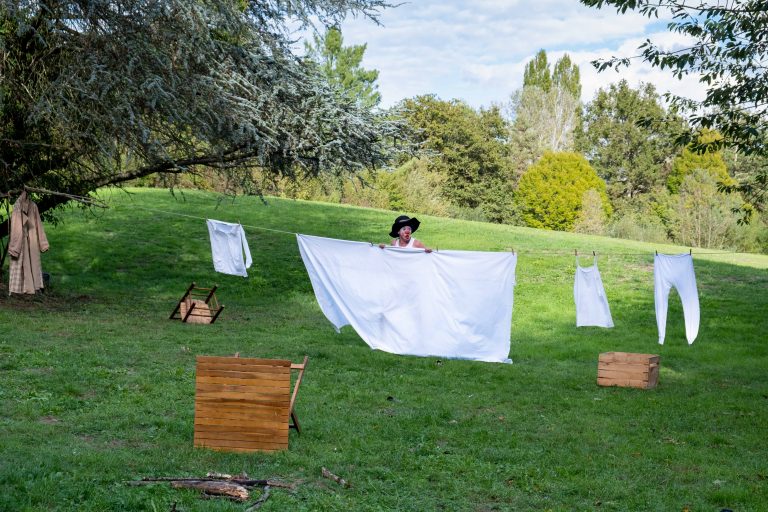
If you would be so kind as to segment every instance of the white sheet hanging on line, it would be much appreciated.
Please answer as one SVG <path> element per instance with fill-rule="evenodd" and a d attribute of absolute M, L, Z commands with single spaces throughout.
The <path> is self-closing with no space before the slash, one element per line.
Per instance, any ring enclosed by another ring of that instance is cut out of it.
<path fill-rule="evenodd" d="M 672 255 L 656 254 L 654 260 L 654 293 L 656 314 L 659 337 L 659 344 L 664 344 L 665 337 L 669 295 L 671 288 L 675 287 L 682 302 L 687 342 L 690 346 L 698 335 L 700 316 L 700 308 L 692 257 L 692 254 L 684 254 Z"/>
<path fill-rule="evenodd" d="M 208 219 L 206 221 L 210 238 L 214 267 L 217 272 L 247 277 L 246 269 L 251 267 L 252 262 L 251 255 L 243 229 L 240 224 L 230 223 Z"/>
<path fill-rule="evenodd" d="M 420 249 L 380 248 L 372 244 L 317 237 L 298 234 L 297 238 L 300 251 L 321 310 L 337 330 L 349 324 L 371 348 L 397 354 L 467 359 L 490 362 L 511 362 L 509 356 L 516 260 L 516 254 L 466 251 L 443 251 L 427 253 Z"/>
<path fill-rule="evenodd" d="M 574 284 L 574 297 L 576 308 L 576 327 L 587 326 L 593 326 L 609 328 L 614 327 L 610 310 L 595 256 L 592 267 L 580 267 L 577 256 L 577 265 Z"/>

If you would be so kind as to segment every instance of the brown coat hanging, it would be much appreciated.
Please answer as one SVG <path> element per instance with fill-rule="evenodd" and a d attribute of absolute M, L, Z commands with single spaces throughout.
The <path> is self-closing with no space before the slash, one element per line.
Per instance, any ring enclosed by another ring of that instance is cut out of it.
<path fill-rule="evenodd" d="M 16 293 L 33 294 L 44 287 L 41 265 L 40 253 L 49 250 L 49 244 L 42 225 L 37 205 L 29 199 L 27 192 L 23 191 L 15 203 L 12 211 L 8 252 L 10 256 L 9 273 L 9 293 Z"/>

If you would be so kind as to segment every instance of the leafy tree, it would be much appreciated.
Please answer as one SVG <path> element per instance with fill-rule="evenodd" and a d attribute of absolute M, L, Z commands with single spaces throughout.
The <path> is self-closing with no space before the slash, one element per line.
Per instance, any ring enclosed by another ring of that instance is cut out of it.
<path fill-rule="evenodd" d="M 728 173 L 722 150 L 716 150 L 713 145 L 701 152 L 695 152 L 690 145 L 683 149 L 681 154 L 673 161 L 671 172 L 667 179 L 667 186 L 672 193 L 678 193 L 685 177 L 697 170 L 704 170 L 710 173 L 718 183 L 729 185 L 735 184 Z M 703 133 L 698 137 L 704 145 L 721 137 L 717 132 L 708 131 Z"/>
<path fill-rule="evenodd" d="M 572 64 L 569 55 L 565 55 L 555 63 L 553 71 L 550 73 L 545 50 L 540 50 L 526 68 L 522 89 L 514 92 L 506 109 L 506 114 L 511 120 L 511 136 L 514 140 L 513 148 L 519 152 L 533 155 L 533 161 L 547 150 L 555 152 L 573 150 L 574 133 L 580 125 L 581 111 L 581 86 L 578 66 Z"/>
<path fill-rule="evenodd" d="M 524 71 L 523 83 L 523 87 L 537 87 L 548 93 L 553 87 L 560 86 L 564 88 L 577 98 L 581 96 L 580 72 L 578 66 L 573 64 L 568 54 L 564 54 L 561 58 L 556 61 L 551 72 L 547 55 L 545 49 L 540 49 L 532 60 L 528 62 Z"/>
<path fill-rule="evenodd" d="M 532 60 L 527 63 L 524 72 L 523 83 L 523 87 L 537 87 L 546 92 L 550 90 L 552 83 L 552 79 L 549 67 L 546 51 L 541 48 Z"/>
<path fill-rule="evenodd" d="M 450 215 L 449 202 L 442 196 L 443 176 L 434 172 L 430 172 L 430 159 L 423 157 L 418 157 L 409 160 L 392 172 L 379 172 L 375 184 L 376 188 L 388 192 L 390 199 L 388 209 L 413 212 L 431 215 L 446 216 Z"/>
<path fill-rule="evenodd" d="M 573 149 L 575 129 L 579 118 L 577 114 L 581 104 L 579 100 L 563 87 L 557 86 L 551 88 L 548 92 L 538 87 L 530 86 L 519 90 L 512 94 L 510 109 L 513 113 L 512 131 L 519 133 L 521 138 L 531 141 L 533 145 L 533 153 L 537 158 L 545 151 L 564 151 Z"/>
<path fill-rule="evenodd" d="M 718 130 L 724 138 L 712 142 L 718 146 L 731 146 L 742 152 L 768 156 L 768 58 L 765 28 L 768 24 L 768 5 L 764 0 L 702 1 L 692 3 L 681 0 L 658 2 L 654 0 L 580 0 L 583 4 L 598 8 L 612 6 L 619 12 L 636 11 L 651 18 L 672 17 L 668 25 L 668 31 L 685 35 L 691 42 L 687 47 L 668 50 L 649 40 L 642 44 L 637 57 L 617 57 L 592 63 L 601 71 L 608 68 L 629 65 L 631 58 L 639 58 L 653 66 L 669 70 L 678 78 L 689 75 L 697 76 L 706 89 L 706 95 L 702 102 L 671 94 L 666 95 L 672 104 L 685 112 L 694 131 L 688 132 L 686 143 L 694 140 L 696 130 L 703 128 Z M 761 209 L 768 191 L 768 166 L 762 166 L 746 179 L 740 188 L 751 204 Z"/>
<path fill-rule="evenodd" d="M 582 210 L 584 193 L 594 189 L 602 199 L 602 208 L 606 215 L 611 214 L 611 207 L 607 197 L 605 184 L 583 156 L 576 153 L 558 153 L 546 152 L 541 159 L 527 170 L 520 181 L 515 198 L 519 206 L 522 220 L 532 227 L 568 231 L 572 230 Z"/>
<path fill-rule="evenodd" d="M 740 204 L 740 199 L 734 194 L 725 194 L 718 191 L 717 182 L 714 176 L 705 169 L 697 169 L 684 178 L 677 200 L 673 218 L 674 224 L 673 234 L 675 241 L 681 244 L 697 247 L 718 248 L 730 248 L 730 236 L 738 227 L 737 222 L 738 218 L 732 210 Z"/>
<path fill-rule="evenodd" d="M 476 111 L 460 100 L 444 101 L 430 95 L 404 100 L 401 106 L 409 125 L 420 132 L 421 141 L 426 152 L 431 155 L 429 162 L 429 171 L 441 175 L 442 196 L 455 206 L 465 208 L 488 208 L 495 202 L 494 195 L 502 193 L 509 182 L 509 162 L 507 158 L 507 127 L 497 108 L 483 109 Z M 504 216 L 498 213 L 490 215 L 489 220 L 501 222 Z"/>
<path fill-rule="evenodd" d="M 639 194 L 648 192 L 655 186 L 664 185 L 669 166 L 677 150 L 673 140 L 682 128 L 682 120 L 672 113 L 667 113 L 660 103 L 660 98 L 651 84 L 641 85 L 640 89 L 631 89 L 623 79 L 617 84 L 611 84 L 607 89 L 600 89 L 593 100 L 586 106 L 584 118 L 585 127 L 578 140 L 577 145 L 607 184 L 609 193 L 612 198 L 626 197 L 631 198 Z"/>
<path fill-rule="evenodd" d="M 347 46 L 343 46 L 343 37 L 339 28 L 331 27 L 326 32 L 324 36 L 314 35 L 314 45 L 305 43 L 308 58 L 317 63 L 325 76 L 347 94 L 367 107 L 377 106 L 381 100 L 381 96 L 377 89 L 376 81 L 380 72 L 376 70 L 367 70 L 361 67 L 362 60 L 367 46 L 367 44 Z"/>
<path fill-rule="evenodd" d="M 589 189 L 582 195 L 582 207 L 575 224 L 573 230 L 578 233 L 597 235 L 602 235 L 605 233 L 608 217 L 604 208 L 604 198 L 596 189 Z"/>
<path fill-rule="evenodd" d="M 117 184 L 156 172 L 182 174 L 206 166 L 250 184 L 251 167 L 278 175 L 299 176 L 339 168 L 354 170 L 385 163 L 389 155 L 387 139 L 397 126 L 375 116 L 370 110 L 337 93 L 315 67 L 307 65 L 292 55 L 288 25 L 337 24 L 348 12 L 374 18 L 387 4 L 382 0 L 339 0 L 329 4 L 305 0 L 286 2 L 256 2 L 163 0 L 148 2 L 137 0 L 98 0 L 46 2 L 19 2 L 3 0 L 0 6 L 0 176 L 5 192 L 29 186 L 82 195 L 106 185 Z M 48 194 L 38 202 L 43 213 L 68 199 Z"/>
<path fill-rule="evenodd" d="M 572 96 L 578 100 L 581 96 L 582 89 L 580 81 L 580 72 L 578 66 L 572 62 L 568 54 L 564 54 L 555 64 L 552 75 L 552 81 L 555 86 L 559 86 L 568 91 Z"/>
<path fill-rule="evenodd" d="M 768 154 L 759 154 L 755 153 L 747 154 L 731 148 L 728 148 L 722 153 L 730 174 L 738 184 L 736 187 L 732 186 L 720 187 L 722 191 L 729 192 L 739 191 L 746 202 L 740 208 L 742 215 L 741 222 L 747 222 L 753 217 L 755 212 L 765 212 L 768 201 Z"/>

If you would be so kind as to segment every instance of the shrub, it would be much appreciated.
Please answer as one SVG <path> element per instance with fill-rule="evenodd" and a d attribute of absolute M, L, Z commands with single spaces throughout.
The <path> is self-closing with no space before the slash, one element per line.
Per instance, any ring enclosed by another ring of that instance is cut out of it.
<path fill-rule="evenodd" d="M 607 216 L 603 206 L 603 199 L 597 191 L 593 189 L 589 189 L 582 195 L 582 207 L 577 220 L 574 226 L 574 231 L 578 233 L 597 235 L 601 235 L 605 234 Z"/>
<path fill-rule="evenodd" d="M 717 182 L 729 185 L 737 184 L 729 175 L 722 151 L 709 149 L 703 153 L 693 152 L 690 146 L 683 149 L 681 154 L 674 159 L 671 171 L 667 179 L 667 185 L 671 193 L 678 193 L 685 178 L 697 170 L 704 170 L 710 173 Z M 708 131 L 701 134 L 697 140 L 701 143 L 710 143 L 722 138 L 717 132 Z"/>
<path fill-rule="evenodd" d="M 596 191 L 602 199 L 602 208 L 606 216 L 610 215 L 611 207 L 606 194 L 606 185 L 582 155 L 567 152 L 559 153 L 547 152 L 522 175 L 515 198 L 520 210 L 521 217 L 526 224 L 532 227 L 569 231 L 573 229 L 581 211 L 584 193 L 591 189 Z"/>

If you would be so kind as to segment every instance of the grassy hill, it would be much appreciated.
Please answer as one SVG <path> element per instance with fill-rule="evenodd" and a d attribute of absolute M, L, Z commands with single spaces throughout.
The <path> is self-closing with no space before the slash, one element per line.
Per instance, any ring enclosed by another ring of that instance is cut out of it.
<path fill-rule="evenodd" d="M 396 213 L 315 203 L 245 197 L 223 201 L 208 193 L 132 190 L 130 194 L 105 192 L 111 209 L 91 213 L 72 208 L 57 226 L 45 226 L 52 249 L 42 257 L 44 269 L 51 274 L 51 288 L 37 297 L 0 297 L 0 324 L 6 327 L 0 349 L 0 510 L 124 510 L 243 511 L 245 504 L 200 499 L 198 493 L 159 485 L 134 487 L 124 482 L 147 476 L 201 476 L 211 471 L 294 482 L 294 490 L 275 488 L 260 510 L 606 510 L 768 510 L 768 458 L 765 447 L 768 419 L 768 257 L 693 250 L 702 313 L 699 338 L 687 346 L 679 298 L 672 292 L 665 345 L 658 346 L 653 297 L 653 252 L 688 252 L 684 248 L 421 216 L 419 238 L 436 248 L 519 252 L 511 344 L 512 365 L 400 356 L 370 350 L 348 326 L 337 335 L 317 306 L 292 232 L 363 241 L 384 241 Z M 304 433 L 291 432 L 290 450 L 275 455 L 222 453 L 192 448 L 195 356 L 235 354 L 310 361 L 296 406 Z M 576 328 L 573 300 L 574 249 L 585 255 L 596 251 L 616 328 Z M 596 386 L 597 354 L 613 350 L 660 354 L 661 380 L 654 391 Z M 247 279 L 213 272 L 205 217 L 244 224 L 254 262 Z M 167 319 L 177 300 L 192 280 L 204 287 L 217 283 L 224 312 L 215 325 L 189 325 Z M 348 489 L 321 477 L 321 466 L 351 482 Z"/>

